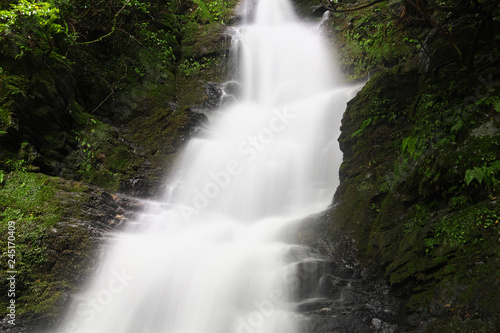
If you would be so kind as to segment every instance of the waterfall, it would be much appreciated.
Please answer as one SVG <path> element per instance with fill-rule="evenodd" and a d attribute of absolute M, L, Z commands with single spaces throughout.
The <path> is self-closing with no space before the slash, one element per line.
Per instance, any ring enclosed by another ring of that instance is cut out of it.
<path fill-rule="evenodd" d="M 316 25 L 299 22 L 296 18 L 289 0 L 261 0 L 242 7 L 254 11 L 242 25 L 233 29 L 234 43 L 233 51 L 238 59 L 239 72 L 236 76 L 242 87 L 242 94 L 236 101 L 211 115 L 211 126 L 205 135 L 191 139 L 178 162 L 163 202 L 151 202 L 148 209 L 126 230 L 115 234 L 100 269 L 84 292 L 76 296 L 75 305 L 60 332 L 103 333 L 291 333 L 300 331 L 300 316 L 294 312 L 295 295 L 300 282 L 296 272 L 299 261 L 304 259 L 305 250 L 297 245 L 286 243 L 282 235 L 288 226 L 311 214 L 324 210 L 330 203 L 335 189 L 341 156 L 337 141 L 341 117 L 347 101 L 353 97 L 358 88 L 342 86 L 335 78 L 330 54 Z"/>

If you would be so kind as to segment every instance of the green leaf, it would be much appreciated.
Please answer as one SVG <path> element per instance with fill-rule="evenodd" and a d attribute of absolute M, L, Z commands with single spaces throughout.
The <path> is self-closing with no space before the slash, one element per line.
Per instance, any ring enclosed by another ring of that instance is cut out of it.
<path fill-rule="evenodd" d="M 212 18 L 212 14 L 211 16 L 210 12 L 203 1 L 201 0 L 193 0 L 194 3 L 198 5 L 198 6 L 201 11 L 203 20 L 204 19 L 211 20 Z"/>
<path fill-rule="evenodd" d="M 495 99 L 494 103 L 494 107 L 495 111 L 500 113 L 500 98 L 496 98 L 498 99 Z"/>
<path fill-rule="evenodd" d="M 475 167 L 474 169 L 470 169 L 466 170 L 465 179 L 464 179 L 467 185 L 469 185 L 475 178 L 481 184 L 484 178 L 484 172 L 479 168 Z"/>
<path fill-rule="evenodd" d="M 458 132 L 463 126 L 463 122 L 460 118 L 455 125 L 451 128 L 451 133 Z"/>
<path fill-rule="evenodd" d="M 359 129 L 351 135 L 351 137 L 355 137 L 361 135 L 361 134 L 365 128 L 371 124 L 372 120 L 372 118 L 367 118 L 369 119 L 364 120 L 360 129 Z"/>
<path fill-rule="evenodd" d="M 412 158 L 415 153 L 416 149 L 418 140 L 418 138 L 412 137 L 411 136 L 404 139 L 403 140 L 402 145 L 402 149 L 403 153 L 407 152 Z"/>

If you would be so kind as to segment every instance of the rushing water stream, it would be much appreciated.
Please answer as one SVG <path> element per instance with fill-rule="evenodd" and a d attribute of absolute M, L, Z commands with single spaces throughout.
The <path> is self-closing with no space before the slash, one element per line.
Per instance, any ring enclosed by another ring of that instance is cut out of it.
<path fill-rule="evenodd" d="M 317 26 L 298 22 L 288 0 L 263 0 L 250 2 L 241 6 L 254 13 L 242 13 L 249 18 L 241 26 L 231 29 L 234 41 L 233 56 L 238 59 L 239 69 L 238 79 L 243 91 L 236 102 L 212 114 L 210 127 L 206 135 L 190 140 L 169 183 L 165 202 L 150 204 L 148 210 L 126 230 L 115 235 L 99 272 L 84 292 L 77 297 L 75 309 L 68 318 L 62 332 L 105 333 L 261 333 L 296 332 L 300 331 L 300 316 L 294 310 L 294 278 L 299 260 L 305 261 L 303 247 L 283 242 L 281 235 L 288 226 L 311 214 L 325 209 L 329 204 L 335 189 L 341 156 L 337 142 L 340 120 L 347 101 L 353 97 L 357 88 L 343 86 L 332 77 L 331 55 L 324 45 Z"/>

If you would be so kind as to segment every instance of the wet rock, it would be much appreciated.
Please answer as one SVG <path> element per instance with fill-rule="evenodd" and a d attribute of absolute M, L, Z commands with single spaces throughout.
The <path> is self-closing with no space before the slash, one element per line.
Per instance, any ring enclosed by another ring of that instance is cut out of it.
<path fill-rule="evenodd" d="M 223 95 L 223 89 L 221 84 L 212 82 L 210 82 L 205 85 L 205 93 L 207 97 L 203 103 L 203 108 L 207 110 L 211 110 L 217 107 L 221 104 L 221 99 Z"/>
<path fill-rule="evenodd" d="M 298 300 L 297 309 L 306 316 L 304 331 L 311 332 L 395 332 L 402 326 L 397 318 L 401 317 L 400 310 L 400 300 L 394 296 L 381 275 L 374 266 L 363 264 L 358 260 L 357 249 L 355 243 L 351 237 L 341 230 L 329 231 L 328 213 L 310 216 L 292 231 L 290 237 L 300 244 L 309 246 L 312 253 L 302 253 L 320 260 L 321 264 L 317 265 L 316 269 L 308 268 L 309 275 L 305 277 L 298 269 L 299 287 L 295 289 Z"/>

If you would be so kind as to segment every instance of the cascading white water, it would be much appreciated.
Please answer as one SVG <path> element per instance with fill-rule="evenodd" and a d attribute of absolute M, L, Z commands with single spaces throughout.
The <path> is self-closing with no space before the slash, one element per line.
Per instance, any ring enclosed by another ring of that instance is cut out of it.
<path fill-rule="evenodd" d="M 164 203 L 151 203 L 149 208 L 134 225 L 141 226 L 116 234 L 101 268 L 85 292 L 78 296 L 77 305 L 68 318 L 61 332 L 106 333 L 292 333 L 298 331 L 298 322 L 292 304 L 297 256 L 293 255 L 301 247 L 284 243 L 280 235 L 288 225 L 308 215 L 325 209 L 330 202 L 337 183 L 338 168 L 341 158 L 337 142 L 339 122 L 347 101 L 352 98 L 358 87 L 341 87 L 333 78 L 329 53 L 323 44 L 317 27 L 296 21 L 289 0 L 262 0 L 257 2 L 253 22 L 234 28 L 235 51 L 240 60 L 242 95 L 239 101 L 213 115 L 209 133 L 201 138 L 192 139 L 185 149 Z"/>

